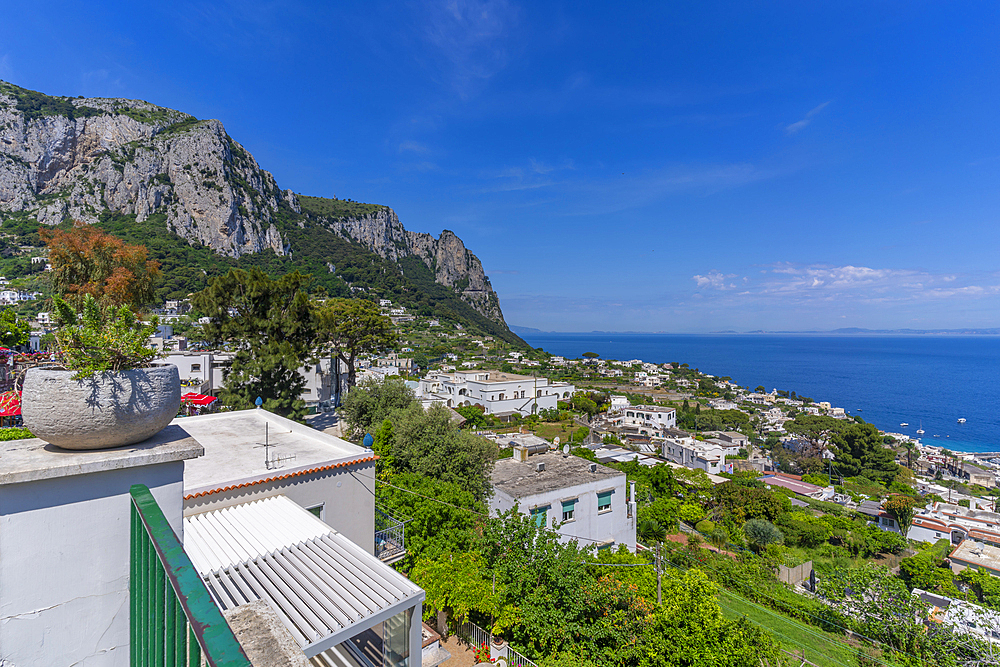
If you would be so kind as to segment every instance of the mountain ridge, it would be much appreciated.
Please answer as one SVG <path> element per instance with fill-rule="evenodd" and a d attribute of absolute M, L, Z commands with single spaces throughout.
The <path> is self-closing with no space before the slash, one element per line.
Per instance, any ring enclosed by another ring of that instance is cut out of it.
<path fill-rule="evenodd" d="M 306 264 L 320 284 L 332 292 L 397 298 L 417 304 L 423 313 L 455 318 L 518 344 L 524 344 L 506 325 L 498 298 L 478 259 L 453 232 L 444 229 L 439 236 L 406 230 L 391 207 L 302 195 L 279 188 L 273 176 L 215 120 L 204 120 L 141 100 L 55 97 L 0 81 L 0 219 L 55 225 L 72 219 L 103 226 L 128 237 L 130 220 L 162 241 L 160 252 L 172 252 L 171 242 L 180 240 L 195 248 L 210 248 L 223 266 L 250 264 L 291 269 Z M 331 256 L 323 262 L 315 247 L 327 248 Z M 399 274 L 378 280 L 377 272 Z"/>

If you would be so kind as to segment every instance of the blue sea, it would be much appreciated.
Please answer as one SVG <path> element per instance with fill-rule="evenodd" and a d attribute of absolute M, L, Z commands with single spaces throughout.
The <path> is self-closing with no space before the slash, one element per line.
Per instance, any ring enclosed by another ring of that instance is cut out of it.
<path fill-rule="evenodd" d="M 792 391 L 817 401 L 830 401 L 884 430 L 912 435 L 923 425 L 922 443 L 971 452 L 1000 451 L 1000 336 L 883 335 L 728 335 L 568 333 L 540 333 L 521 336 L 531 345 L 568 358 L 577 358 L 585 352 L 595 352 L 607 359 L 640 359 L 652 363 L 679 362 L 716 376 L 731 376 L 738 385 Z M 956 423 L 961 416 L 968 420 L 963 424 Z"/>

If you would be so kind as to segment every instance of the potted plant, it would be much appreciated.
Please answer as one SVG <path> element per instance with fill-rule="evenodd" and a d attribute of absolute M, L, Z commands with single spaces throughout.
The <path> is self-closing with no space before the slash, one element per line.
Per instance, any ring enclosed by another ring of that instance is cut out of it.
<path fill-rule="evenodd" d="M 22 417 L 25 426 L 39 438 L 59 447 L 78 450 L 103 449 L 141 442 L 163 429 L 176 416 L 180 403 L 180 382 L 176 365 L 150 366 L 159 354 L 148 346 L 148 339 L 155 331 L 157 323 L 144 324 L 127 305 L 102 305 L 89 293 L 80 298 L 80 313 L 59 297 L 54 298 L 58 324 L 56 338 L 61 354 L 61 363 L 27 369 L 22 392 Z"/>

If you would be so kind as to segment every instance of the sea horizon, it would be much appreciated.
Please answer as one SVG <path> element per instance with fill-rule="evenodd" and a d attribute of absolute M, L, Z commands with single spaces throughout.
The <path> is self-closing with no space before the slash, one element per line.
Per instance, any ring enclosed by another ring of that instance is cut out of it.
<path fill-rule="evenodd" d="M 1000 426 L 992 407 L 1000 404 L 1000 389 L 994 381 L 1000 370 L 1000 337 L 985 335 L 828 334 L 774 333 L 712 333 L 694 334 L 621 332 L 519 333 L 532 346 L 573 359 L 589 351 L 608 359 L 639 359 L 652 363 L 683 363 L 717 377 L 729 376 L 741 386 L 792 391 L 817 401 L 828 401 L 888 432 L 904 433 L 921 439 L 922 444 L 970 452 L 1000 451 Z M 926 433 L 920 437 L 914 432 L 922 426 Z"/>

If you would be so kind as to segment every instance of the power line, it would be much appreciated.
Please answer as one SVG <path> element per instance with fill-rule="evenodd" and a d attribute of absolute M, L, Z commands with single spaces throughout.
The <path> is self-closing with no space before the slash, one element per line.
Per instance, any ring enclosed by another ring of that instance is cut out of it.
<path fill-rule="evenodd" d="M 371 477 L 358 473 L 354 473 L 367 479 L 371 479 L 377 483 L 435 502 L 445 505 L 452 508 L 470 513 L 483 518 L 497 518 L 470 509 L 457 506 L 439 499 L 424 495 L 408 489 L 403 488 L 381 480 L 375 477 Z M 580 536 L 568 535 L 560 532 L 554 529 L 550 529 L 558 535 L 572 539 L 592 542 L 596 544 L 605 544 L 607 540 L 599 540 Z"/>
<path fill-rule="evenodd" d="M 365 477 L 385 486 L 428 500 L 487 519 L 492 517 L 470 509 L 457 506 L 442 500 L 421 494 L 363 474 L 357 473 L 360 477 Z M 881 645 L 895 651 L 919 660 L 917 656 L 908 653 L 879 640 L 868 637 L 857 632 L 804 610 L 800 610 L 805 614 L 819 620 L 823 623 L 854 634 L 872 643 Z M 641 564 L 604 564 L 597 562 L 583 561 L 584 564 L 599 565 L 614 567 L 634 567 L 653 566 L 649 563 Z M 580 540 L 584 540 L 600 544 L 605 541 L 582 537 L 566 535 L 553 530 L 558 535 Z M 781 600 L 760 592 L 759 594 L 768 599 L 780 604 L 788 604 Z M 705 567 L 721 575 L 720 570 L 702 563 L 697 563 L 695 567 Z M 680 554 L 693 561 L 693 557 L 676 549 L 672 552 Z M 670 565 L 676 569 L 681 569 L 671 563 Z M 720 590 L 725 590 L 720 584 Z M 749 600 L 745 601 L 751 604 Z"/>
<path fill-rule="evenodd" d="M 901 653 L 910 657 L 920 660 L 920 658 L 895 647 L 882 641 L 868 637 L 854 630 L 847 628 L 827 619 L 822 618 L 804 610 L 799 611 L 818 620 L 824 624 L 832 626 L 853 634 L 874 644 L 879 644 L 895 652 Z M 761 596 L 780 604 L 788 604 L 779 599 L 758 591 Z M 694 567 L 703 567 L 711 570 L 717 573 L 721 574 L 720 570 L 702 563 L 696 563 Z M 693 561 L 693 556 L 684 553 L 678 550 L 673 550 L 674 553 L 680 554 Z"/>

